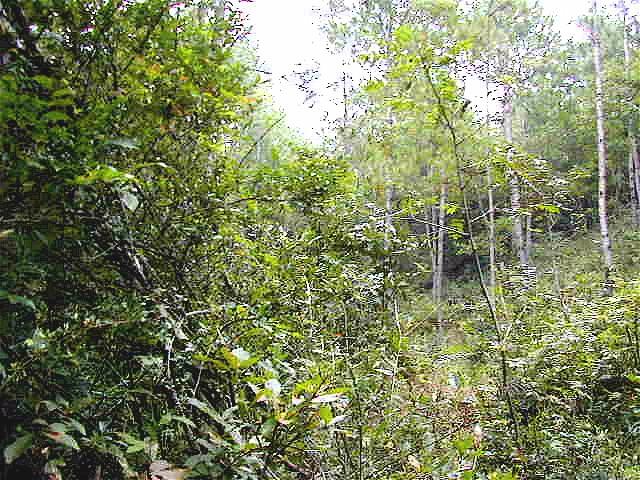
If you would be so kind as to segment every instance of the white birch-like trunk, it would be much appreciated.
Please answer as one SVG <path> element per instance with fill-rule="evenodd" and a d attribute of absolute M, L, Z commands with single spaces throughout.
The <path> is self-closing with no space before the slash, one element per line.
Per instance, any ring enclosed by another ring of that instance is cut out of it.
<path fill-rule="evenodd" d="M 596 21 L 597 11 L 597 4 L 594 0 L 593 5 L 594 23 L 591 38 L 593 50 L 595 73 L 595 93 L 598 153 L 598 203 L 600 227 L 605 279 L 605 291 L 611 294 L 610 275 L 613 264 L 613 259 L 611 242 L 608 223 L 607 202 L 608 158 L 605 124 L 603 73 L 601 43 Z"/>
<path fill-rule="evenodd" d="M 527 263 L 525 247 L 523 225 L 521 211 L 521 200 L 520 183 L 517 174 L 508 166 L 508 172 L 510 192 L 510 202 L 514 217 L 513 232 L 513 245 L 521 266 L 525 266 Z M 505 139 L 509 145 L 507 155 L 507 163 L 510 164 L 513 158 L 513 150 L 512 146 L 513 140 L 513 92 L 508 87 L 503 102 L 503 128 Z"/>

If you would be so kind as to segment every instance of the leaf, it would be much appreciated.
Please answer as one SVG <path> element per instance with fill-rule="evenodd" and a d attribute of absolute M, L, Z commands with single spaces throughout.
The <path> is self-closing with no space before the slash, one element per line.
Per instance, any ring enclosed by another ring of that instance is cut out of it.
<path fill-rule="evenodd" d="M 67 426 L 61 423 L 54 423 L 49 425 L 49 429 L 51 432 L 58 433 L 65 433 L 67 430 Z"/>
<path fill-rule="evenodd" d="M 222 354 L 227 362 L 231 368 L 236 369 L 242 368 L 249 363 L 249 367 L 252 363 L 252 359 L 251 354 L 242 348 L 239 347 L 231 351 L 225 348 L 222 349 Z M 255 361 L 258 362 L 257 358 Z"/>
<path fill-rule="evenodd" d="M 45 435 L 56 442 L 71 448 L 75 450 L 79 450 L 79 446 L 76 441 L 73 437 L 65 433 L 57 431 L 53 431 L 49 432 L 45 432 Z"/>
<path fill-rule="evenodd" d="M 118 182 L 124 182 L 137 181 L 133 175 L 121 171 L 111 166 L 106 165 L 102 165 L 82 176 L 75 177 L 74 183 L 81 185 L 87 185 L 99 182 L 111 183 Z"/>
<path fill-rule="evenodd" d="M 59 111 L 51 111 L 47 113 L 41 118 L 45 121 L 50 122 L 68 121 L 69 119 L 70 121 L 70 117 L 64 113 Z"/>
<path fill-rule="evenodd" d="M 316 397 L 311 400 L 311 403 L 317 404 L 320 403 L 332 403 L 340 400 L 344 398 L 343 395 L 338 393 L 339 394 L 331 394 L 321 395 Z"/>
<path fill-rule="evenodd" d="M 145 442 L 136 438 L 129 434 L 123 432 L 118 434 L 129 446 L 126 451 L 128 453 L 135 453 L 145 450 L 146 446 Z"/>
<path fill-rule="evenodd" d="M 18 438 L 11 444 L 7 446 L 4 450 L 4 458 L 6 464 L 11 464 L 14 460 L 18 458 L 33 445 L 33 434 L 27 434 Z"/>
<path fill-rule="evenodd" d="M 472 449 L 474 445 L 473 438 L 470 436 L 468 436 L 455 441 L 453 443 L 455 447 L 460 454 L 463 454 Z"/>
<path fill-rule="evenodd" d="M 135 139 L 129 138 L 118 138 L 107 141 L 107 144 L 112 145 L 118 146 L 127 149 L 135 149 L 139 148 L 139 144 Z"/>
<path fill-rule="evenodd" d="M 343 422 L 348 418 L 346 415 L 341 415 L 334 417 L 328 424 L 327 426 L 330 427 Z"/>
<path fill-rule="evenodd" d="M 420 471 L 421 467 L 422 466 L 420 462 L 415 456 L 411 455 L 409 455 L 407 459 L 409 464 L 415 469 L 415 470 Z"/>
<path fill-rule="evenodd" d="M 412 42 L 415 38 L 416 33 L 414 29 L 411 25 L 405 24 L 396 29 L 394 33 L 395 40 L 402 46 Z"/>
<path fill-rule="evenodd" d="M 378 92 L 384 88 L 384 82 L 380 80 L 372 80 L 367 83 L 364 88 L 365 92 L 369 94 L 370 95 L 372 95 Z"/>
<path fill-rule="evenodd" d="M 201 411 L 206 414 L 214 420 L 224 426 L 228 426 L 227 425 L 222 418 L 218 412 L 213 408 L 207 404 L 195 398 L 188 399 L 189 404 L 197 408 Z"/>
<path fill-rule="evenodd" d="M 86 430 L 84 426 L 79 422 L 73 418 L 69 418 L 67 421 L 73 428 L 83 435 L 86 436 Z"/>
<path fill-rule="evenodd" d="M 267 419 L 262 425 L 260 429 L 260 435 L 265 438 L 270 436 L 273 432 L 278 422 L 274 417 Z"/>
<path fill-rule="evenodd" d="M 8 229 L 0 231 L 0 240 L 2 240 L 8 237 L 14 233 L 14 229 Z"/>
<path fill-rule="evenodd" d="M 266 382 L 265 383 L 265 388 L 269 389 L 273 394 L 276 398 L 280 395 L 282 388 L 281 384 L 280 383 L 277 379 L 271 379 Z"/>
<path fill-rule="evenodd" d="M 0 289 L 0 299 L 4 299 L 8 300 L 12 304 L 17 304 L 22 305 L 32 310 L 36 310 L 36 307 L 33 301 L 25 297 L 19 295 L 15 295 L 8 292 L 4 290 Z"/>
<path fill-rule="evenodd" d="M 162 417 L 160 421 L 160 425 L 167 425 L 173 421 L 179 422 L 192 428 L 197 428 L 194 422 L 188 418 L 183 416 L 179 416 L 168 414 Z"/>
<path fill-rule="evenodd" d="M 235 348 L 230 352 L 234 354 L 236 358 L 242 362 L 243 362 L 250 359 L 251 358 L 251 354 L 241 347 L 237 347 L 239 348 Z"/>
<path fill-rule="evenodd" d="M 139 205 L 139 201 L 137 197 L 132 193 L 128 191 L 126 191 L 121 194 L 121 199 L 126 208 L 132 212 L 133 212 L 137 209 Z"/>
<path fill-rule="evenodd" d="M 537 209 L 548 213 L 556 214 L 560 213 L 560 209 L 559 207 L 555 205 L 545 204 L 540 204 L 536 206 Z"/>
<path fill-rule="evenodd" d="M 319 408 L 318 413 L 321 419 L 328 425 L 333 419 L 333 415 L 331 407 L 327 405 L 323 405 Z"/>

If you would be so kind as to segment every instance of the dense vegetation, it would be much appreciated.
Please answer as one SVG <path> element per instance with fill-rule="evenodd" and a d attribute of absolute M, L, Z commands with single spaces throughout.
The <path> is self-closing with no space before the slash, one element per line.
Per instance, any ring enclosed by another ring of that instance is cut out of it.
<path fill-rule="evenodd" d="M 406 0 L 330 1 L 324 21 L 334 49 L 347 51 L 368 80 L 343 84 L 344 117 L 337 121 L 336 134 L 321 149 L 288 130 L 265 93 L 247 37 L 249 26 L 235 3 L 210 0 L 0 0 L 0 16 L 0 480 L 239 479 L 640 479 L 640 163 L 637 142 L 640 74 L 636 50 L 640 33 L 624 2 L 580 20 L 586 40 L 565 42 L 539 7 L 525 0 Z M 485 85 L 486 101 L 468 94 L 471 84 Z"/>

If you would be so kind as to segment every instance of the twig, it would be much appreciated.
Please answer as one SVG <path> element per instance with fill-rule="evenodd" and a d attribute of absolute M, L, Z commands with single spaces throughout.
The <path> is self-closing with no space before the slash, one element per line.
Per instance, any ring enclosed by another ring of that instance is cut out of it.
<path fill-rule="evenodd" d="M 285 117 L 285 115 L 283 115 L 279 118 L 269 126 L 257 140 L 253 143 L 251 147 L 242 158 L 238 163 L 241 167 L 249 157 L 259 143 L 274 129 Z"/>

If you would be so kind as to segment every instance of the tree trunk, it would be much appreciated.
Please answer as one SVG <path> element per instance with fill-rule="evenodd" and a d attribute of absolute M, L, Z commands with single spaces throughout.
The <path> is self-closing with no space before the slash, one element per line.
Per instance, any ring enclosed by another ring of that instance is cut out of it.
<path fill-rule="evenodd" d="M 436 230 L 433 226 L 435 223 L 434 206 L 426 204 L 424 208 L 425 224 L 425 235 L 429 249 L 431 264 L 431 275 L 433 280 L 435 276 L 437 268 L 437 251 L 436 244 L 434 241 Z M 426 176 L 426 181 L 427 185 L 432 185 L 433 170 L 433 166 L 429 165 L 425 166 Z M 432 298 L 435 303 L 436 300 L 436 294 L 435 289 L 432 285 Z"/>
<path fill-rule="evenodd" d="M 442 305 L 443 297 L 444 263 L 445 258 L 446 224 L 446 209 L 448 193 L 448 185 L 447 181 L 444 177 L 444 172 L 442 172 L 442 181 L 440 195 L 438 218 L 438 229 L 437 256 L 437 261 L 436 270 L 434 276 L 434 283 L 435 299 L 437 311 L 437 316 L 438 336 L 442 341 L 443 335 L 443 318 L 444 314 Z"/>
<path fill-rule="evenodd" d="M 391 246 L 390 236 L 393 230 L 393 219 L 392 214 L 394 189 L 393 185 L 388 184 L 385 188 L 385 239 L 384 244 L 385 248 L 389 253 Z"/>
<path fill-rule="evenodd" d="M 492 166 L 489 162 L 487 172 L 488 194 L 488 206 L 489 214 L 488 218 L 489 240 L 489 287 L 491 302 L 495 301 L 496 281 L 496 243 L 494 202 L 493 193 L 493 183 Z"/>
<path fill-rule="evenodd" d="M 392 269 L 392 244 L 393 222 L 393 214 L 392 210 L 393 206 L 394 187 L 388 179 L 384 187 L 384 200 L 385 206 L 384 227 L 384 254 L 382 262 L 384 279 L 383 280 L 383 288 L 382 305 L 384 309 L 389 308 L 391 297 L 391 290 L 390 277 Z"/>
<path fill-rule="evenodd" d="M 607 143 L 605 126 L 604 95 L 602 57 L 600 38 L 596 23 L 597 9 L 597 4 L 594 0 L 593 5 L 594 22 L 591 37 L 593 52 L 595 72 L 595 94 L 597 133 L 598 156 L 598 203 L 602 250 L 604 267 L 605 293 L 612 294 L 612 287 L 610 283 L 610 275 L 613 264 L 612 248 L 608 224 L 607 200 L 608 160 Z"/>
<path fill-rule="evenodd" d="M 487 185 L 488 207 L 488 221 L 489 259 L 489 293 L 491 303 L 495 302 L 496 282 L 496 245 L 495 222 L 495 213 L 493 189 L 493 163 L 488 150 L 487 155 L 488 160 L 487 167 Z M 485 80 L 486 102 L 486 114 L 485 125 L 488 131 L 490 125 L 490 93 L 488 80 Z M 487 39 L 489 36 L 489 32 L 487 32 Z"/>
<path fill-rule="evenodd" d="M 638 153 L 638 144 L 635 131 L 635 123 L 634 119 L 635 115 L 633 111 L 627 125 L 628 131 L 629 148 L 628 163 L 628 170 L 630 199 L 632 214 L 636 227 L 640 227 L 640 159 Z M 624 0 L 622 0 L 621 5 L 623 12 L 623 32 L 625 79 L 630 80 L 631 51 L 629 41 L 629 27 L 627 24 L 627 9 Z"/>
<path fill-rule="evenodd" d="M 505 139 L 508 144 L 507 158 L 511 208 L 514 216 L 513 235 L 513 245 L 521 266 L 527 265 L 524 238 L 523 225 L 521 211 L 521 197 L 519 180 L 517 175 L 510 167 L 513 157 L 513 93 L 510 87 L 507 87 L 503 104 L 503 127 Z"/>
<path fill-rule="evenodd" d="M 633 134 L 629 137 L 630 148 L 628 162 L 629 188 L 630 190 L 632 213 L 636 227 L 640 228 L 640 157 L 638 154 L 638 145 L 637 140 Z"/>
<path fill-rule="evenodd" d="M 532 215 L 527 213 L 526 220 L 526 227 L 525 250 L 525 262 L 528 266 L 531 262 L 532 244 L 533 243 L 532 220 Z"/>

